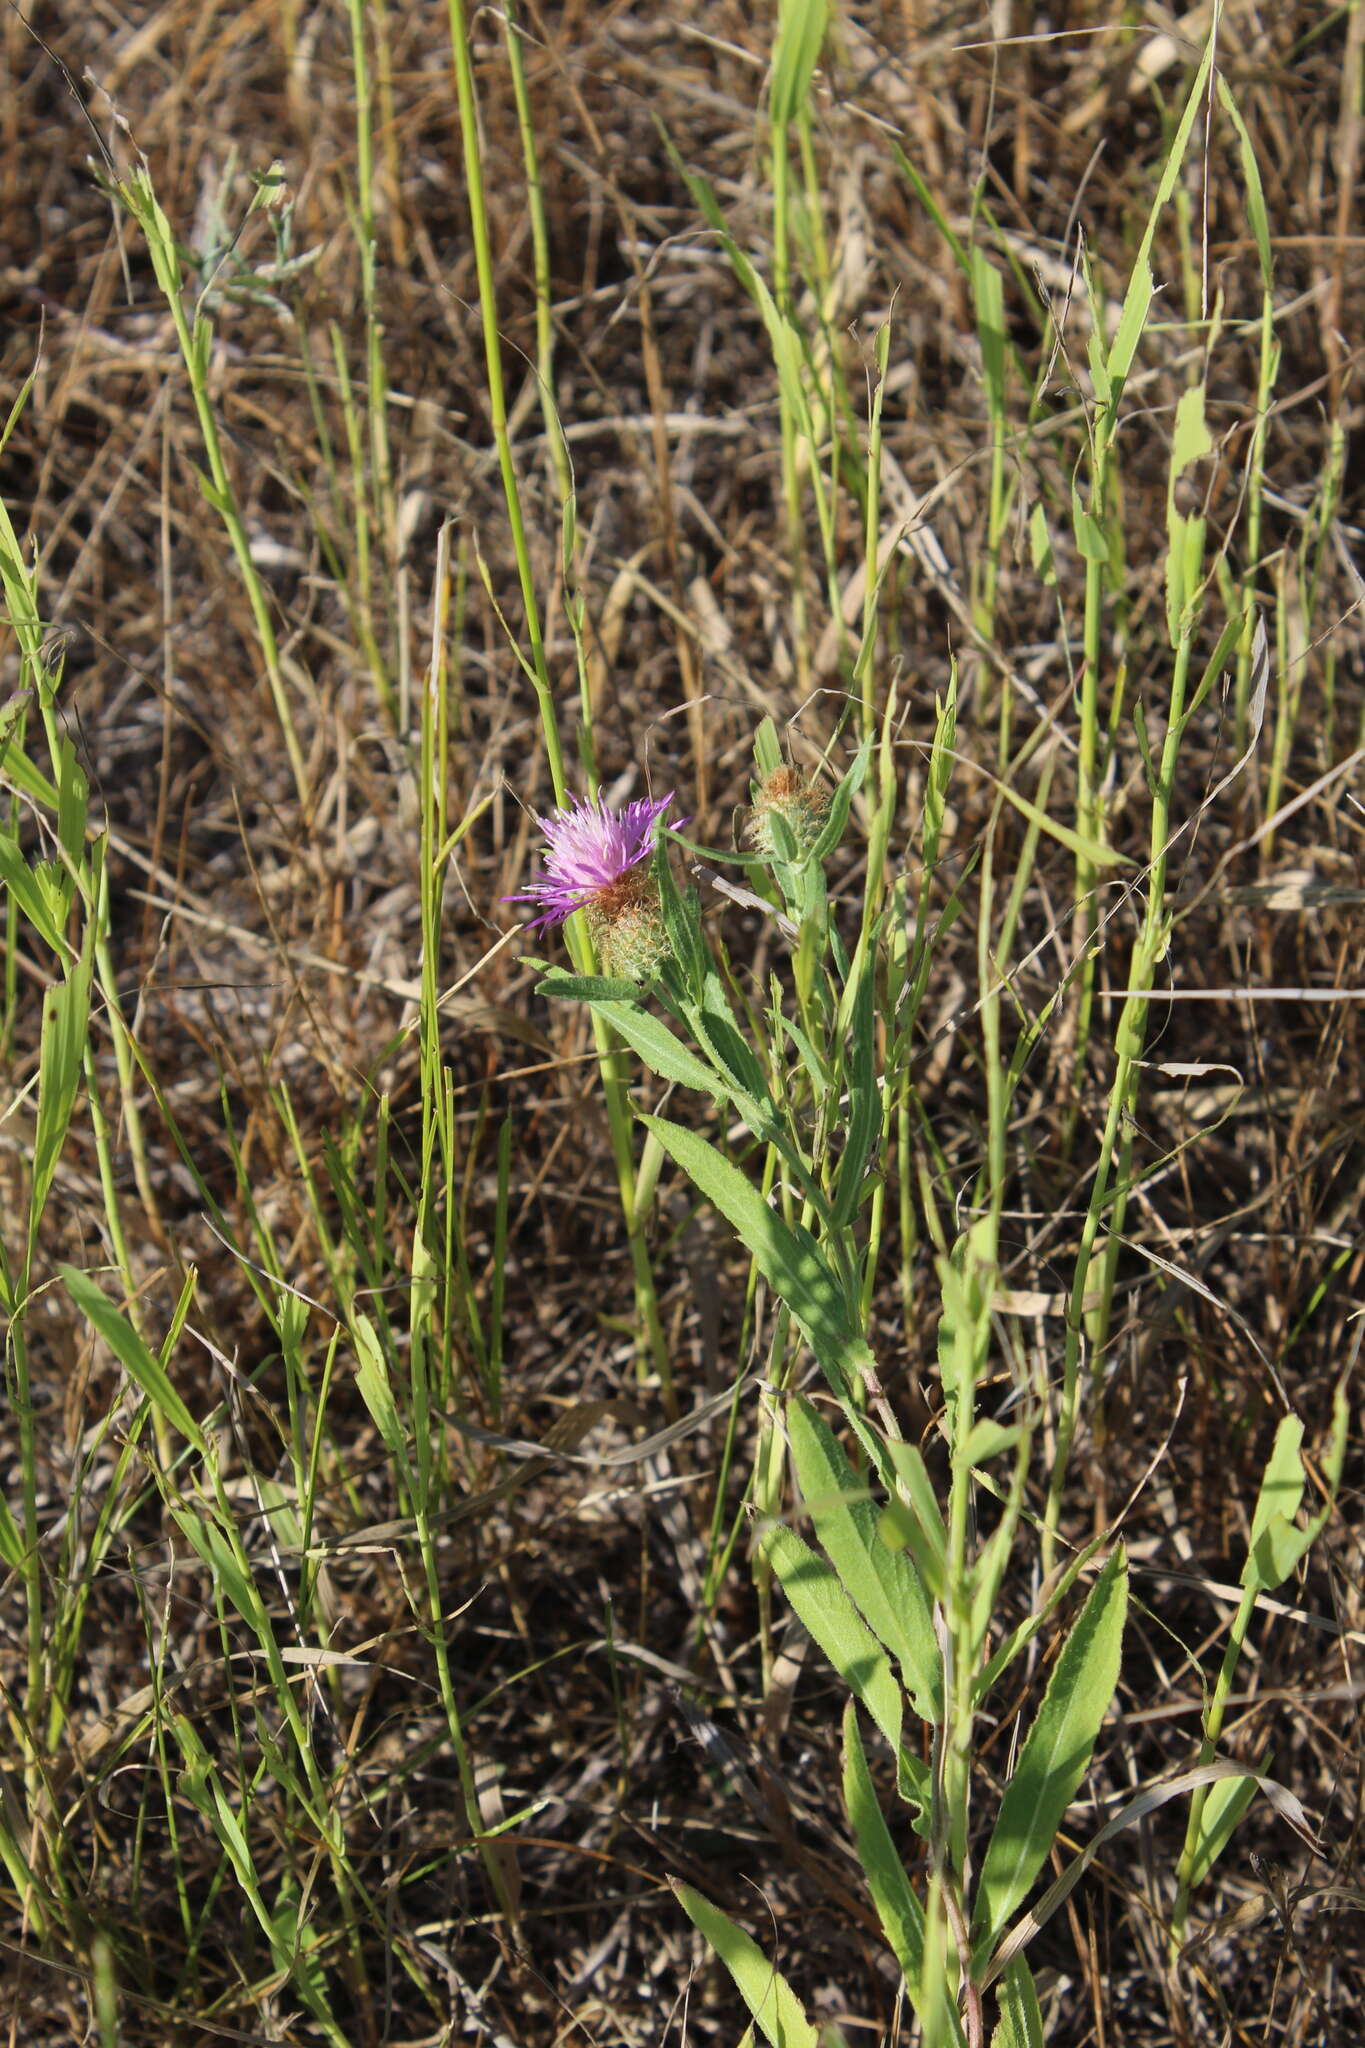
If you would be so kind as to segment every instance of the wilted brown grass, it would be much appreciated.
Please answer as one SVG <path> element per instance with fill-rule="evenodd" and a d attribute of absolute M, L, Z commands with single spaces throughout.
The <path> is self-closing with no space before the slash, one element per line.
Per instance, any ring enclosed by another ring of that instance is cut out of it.
<path fill-rule="evenodd" d="M 164 1332 L 184 1268 L 200 1273 L 177 1373 L 201 1409 L 231 1393 L 241 1473 L 277 1459 L 278 1345 L 247 1262 L 268 1242 L 302 1296 L 329 1299 L 332 1238 L 375 1200 L 373 1135 L 386 1097 L 394 1177 L 369 1285 L 399 1287 L 410 1235 L 419 1079 L 412 1016 L 420 960 L 414 767 L 410 742 L 436 600 L 437 530 L 450 521 L 450 662 L 458 727 L 450 818 L 484 806 L 456 853 L 442 981 L 465 1143 L 449 1198 L 473 1289 L 491 1301 L 500 1133 L 509 1119 L 502 1434 L 564 1449 L 624 1441 L 666 1419 L 634 1381 L 633 1291 L 584 1019 L 534 996 L 500 898 L 517 885 L 548 801 L 535 702 L 479 576 L 518 626 L 515 572 L 486 417 L 485 383 L 444 9 L 394 10 L 373 20 L 381 311 L 391 482 L 367 594 L 351 541 L 356 468 L 348 450 L 332 334 L 362 387 L 354 96 L 345 9 L 298 4 L 17 8 L 7 13 L 1 143 L 5 409 L 36 362 L 37 384 L 0 463 L 0 489 L 39 542 L 52 632 L 66 643 L 62 702 L 110 835 L 119 977 L 182 1154 L 149 1087 L 145 1155 L 120 1154 L 120 1205 L 148 1326 Z M 1081 1446 L 1067 1524 L 1101 1527 L 1146 1477 L 1126 1523 L 1140 1605 L 1097 1783 L 1117 1793 L 1191 1760 L 1282 1386 L 1320 1444 L 1334 1383 L 1360 1352 L 1364 1065 L 1359 177 L 1362 8 L 1225 4 L 1219 56 L 1259 149 L 1283 350 L 1262 543 L 1268 603 L 1312 520 L 1323 529 L 1312 611 L 1283 607 L 1286 642 L 1255 761 L 1180 844 L 1173 884 L 1177 981 L 1150 1045 L 1141 1159 L 1189 1144 L 1142 1189 L 1100 1407 Z M 389 1932 L 346 2019 L 355 2043 L 737 2040 L 737 2002 L 666 1886 L 688 1879 L 747 1924 L 849 2044 L 904 2038 L 836 1792 L 836 1689 L 789 1641 L 781 1686 L 763 1695 L 755 1607 L 741 1558 L 712 1611 L 701 1601 L 726 1416 L 638 1463 L 515 1461 L 462 1437 L 444 1561 L 469 1740 L 486 1772 L 486 1816 L 543 1808 L 507 1840 L 515 1936 L 469 1854 L 398 1535 L 342 1542 L 399 1512 L 361 1402 L 333 1396 L 333 1437 L 347 1445 L 349 1481 L 327 1500 L 337 1650 L 353 1650 L 339 1693 L 314 1692 L 320 1744 L 350 1760 L 348 1848 Z M 757 123 L 770 25 L 726 1 L 525 10 L 527 66 L 550 211 L 558 389 L 577 488 L 603 781 L 619 794 L 675 788 L 725 841 L 746 798 L 753 727 L 765 710 L 809 761 L 835 723 L 839 665 L 814 581 L 810 646 L 793 645 L 786 592 L 775 382 L 761 329 L 659 134 L 707 176 L 742 248 L 764 252 L 771 222 Z M 1001 564 L 994 644 L 972 637 L 970 600 L 985 516 L 989 431 L 973 311 L 941 238 L 897 167 L 894 140 L 963 234 L 979 189 L 1022 276 L 1060 307 L 1071 293 L 1077 225 L 1112 298 L 1120 298 L 1168 127 L 1210 11 L 1079 5 L 1033 16 L 919 0 L 848 8 L 818 96 L 830 259 L 830 325 L 859 403 L 877 321 L 896 323 L 886 408 L 886 503 L 914 532 L 896 557 L 880 690 L 896 678 L 910 801 L 952 648 L 962 663 L 952 851 L 961 869 L 988 824 L 994 678 L 1003 664 L 1037 710 L 1066 710 L 1057 600 L 1074 631 L 1080 562 L 1045 589 L 1013 533 Z M 1256 1806 L 1195 1901 L 1204 1940 L 1178 1975 L 1164 1960 L 1181 1806 L 1119 1840 L 1033 1949 L 1055 2044 L 1356 2043 L 1365 2031 L 1359 1440 L 1329 1529 L 1283 1604 L 1266 1603 L 1223 1747 L 1266 1765 L 1304 1801 L 1321 1841 L 1317 1856 Z M 250 1668 L 228 1666 L 218 1620 L 151 1504 L 130 1524 L 123 1567 L 95 1580 L 76 1656 L 74 1711 L 48 1764 L 88 1945 L 45 1953 L 1 1884 L 3 2017 L 23 2044 L 89 2039 L 92 1965 L 102 1931 L 116 1934 L 121 2042 L 316 2039 L 289 2002 L 256 1995 L 269 1970 L 213 1852 L 151 1786 L 140 1694 L 162 1640 L 162 1681 L 224 1756 L 249 1767 Z M 1181 277 L 1205 277 L 1228 326 L 1209 383 L 1217 455 L 1206 479 L 1213 525 L 1235 535 L 1255 392 L 1259 280 L 1230 156 L 1208 155 L 1157 245 L 1170 324 L 1144 355 L 1122 453 L 1131 644 L 1151 650 L 1128 698 L 1160 701 L 1160 564 L 1172 404 L 1197 359 Z M 89 175 L 91 123 L 117 166 L 143 152 L 189 249 L 218 251 L 212 392 L 273 606 L 312 802 L 300 807 L 260 666 L 247 599 L 197 475 L 204 462 L 171 325 L 134 226 Z M 477 16 L 485 161 L 518 457 L 553 669 L 571 733 L 575 656 L 561 608 L 558 509 L 531 362 L 535 357 L 525 186 L 498 16 Z M 1016 1129 L 1009 1344 L 1045 1359 L 1054 1348 L 1083 1194 L 1066 1143 L 1073 1042 L 1061 1022 L 1029 1070 Z M 54 1559 L 62 1517 L 97 1505 L 112 1453 L 89 1434 L 119 1398 L 113 1366 L 61 1298 L 30 1322 Z M 725 1233 L 665 1182 L 654 1247 L 675 1377 L 688 1401 L 734 1380 L 741 1271 Z M 982 1137 L 971 916 L 943 942 L 917 1072 L 941 1154 L 921 1164 L 939 1187 L 964 1185 Z M 1023 912 L 1019 1000 L 1038 1005 L 1068 968 L 1069 857 L 1046 850 Z M 877 1339 L 906 1419 L 936 1408 L 933 1321 L 888 1270 Z M 108 1256 L 94 1155 L 68 1149 L 49 1221 L 50 1258 L 94 1268 Z M 1082 423 L 1059 370 L 1052 414 L 1012 451 L 1066 528 Z M 1225 711 L 1210 701 L 1182 756 L 1181 815 L 1192 816 L 1235 762 Z M 6 1102 L 36 1058 L 43 974 L 19 942 Z M 0 1127 L 0 1191 L 19 1205 L 23 1101 Z M 248 173 L 284 166 L 288 213 L 255 213 Z M 14 1703 L 23 1631 L 5 1595 L 0 1680 Z M 1103 1101 L 1100 1048 L 1072 1110 L 1083 1130 Z M 1135 743 L 1123 749 L 1109 827 L 1121 847 Z M 1335 432 L 1348 437 L 1338 501 L 1318 495 Z M 1275 733 L 1285 736 L 1279 820 L 1264 807 Z M 1037 348 L 1021 285 L 1006 299 L 1015 342 Z M 237 1232 L 211 1228 L 186 1154 Z M 287 219 L 293 274 L 263 276 Z"/>

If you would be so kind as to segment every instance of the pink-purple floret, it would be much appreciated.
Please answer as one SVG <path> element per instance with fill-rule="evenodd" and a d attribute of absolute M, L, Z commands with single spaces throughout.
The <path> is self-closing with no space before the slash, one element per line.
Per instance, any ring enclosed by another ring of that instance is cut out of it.
<path fill-rule="evenodd" d="M 643 798 L 628 804 L 619 812 L 612 812 L 604 802 L 574 801 L 565 810 L 537 819 L 548 842 L 543 874 L 531 880 L 526 890 L 503 901 L 536 903 L 542 913 L 528 923 L 531 931 L 559 924 L 652 855 L 660 822 L 675 800 L 671 795 L 659 799 Z M 688 821 L 673 820 L 675 827 Z"/>

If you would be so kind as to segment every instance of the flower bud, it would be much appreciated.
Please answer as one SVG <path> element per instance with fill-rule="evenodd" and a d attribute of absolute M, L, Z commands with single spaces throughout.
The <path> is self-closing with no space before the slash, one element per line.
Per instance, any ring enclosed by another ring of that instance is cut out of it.
<path fill-rule="evenodd" d="M 798 858 L 808 852 L 818 837 L 830 804 L 827 794 L 800 771 L 785 764 L 766 775 L 754 791 L 754 808 L 748 831 L 751 844 L 766 861 L 787 857 L 772 824 L 779 818 L 793 844 Z"/>
<path fill-rule="evenodd" d="M 649 873 L 636 869 L 595 894 L 584 908 L 593 943 L 604 974 L 641 983 L 653 980 L 670 952 L 663 920 L 658 888 Z"/>

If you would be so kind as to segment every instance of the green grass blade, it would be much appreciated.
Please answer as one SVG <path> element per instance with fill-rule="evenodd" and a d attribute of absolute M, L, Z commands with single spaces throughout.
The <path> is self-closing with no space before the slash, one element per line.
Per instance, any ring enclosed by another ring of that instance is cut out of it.
<path fill-rule="evenodd" d="M 1193 82 L 1161 176 L 1136 257 L 1115 336 L 1104 365 L 1112 388 L 1111 403 L 1116 404 L 1136 353 L 1154 293 L 1151 254 L 1159 219 L 1174 189 L 1205 94 L 1215 48 L 1214 38 L 1210 36 Z"/>
<path fill-rule="evenodd" d="M 40 1047 L 39 1082 L 30 1191 L 28 1260 L 31 1267 L 38 1228 L 68 1131 L 83 1066 L 93 970 L 95 926 L 87 926 L 85 945 L 66 981 L 45 993 Z"/>
<path fill-rule="evenodd" d="M 138 1389 L 204 1459 L 209 1457 L 209 1440 L 172 1384 L 164 1367 L 134 1328 L 89 1276 L 65 1265 L 59 1271 L 66 1290 L 83 1316 L 109 1345 Z"/>
<path fill-rule="evenodd" d="M 1189 1882 L 1191 1890 L 1202 1883 L 1229 1840 L 1258 1791 L 1260 1781 L 1254 1776 L 1221 1779 L 1211 1786 L 1198 1817 L 1190 1859 Z"/>
<path fill-rule="evenodd" d="M 795 120 L 807 99 L 828 25 L 829 13 L 828 0 L 781 0 L 773 54 L 770 93 L 770 117 L 773 123 L 785 125 Z"/>

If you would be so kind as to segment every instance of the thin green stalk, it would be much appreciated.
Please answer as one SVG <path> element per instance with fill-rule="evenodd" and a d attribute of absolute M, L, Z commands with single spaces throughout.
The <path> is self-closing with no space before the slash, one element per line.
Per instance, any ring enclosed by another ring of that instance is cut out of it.
<path fill-rule="evenodd" d="M 528 218 L 531 231 L 537 339 L 536 371 L 542 419 L 562 506 L 566 511 L 574 497 L 573 472 L 555 400 L 554 339 L 550 243 L 534 121 L 524 67 L 521 28 L 516 0 L 507 0 L 504 9 L 505 42 L 522 149 Z"/>
<path fill-rule="evenodd" d="M 360 481 L 368 475 L 375 517 L 386 540 L 390 564 L 395 552 L 395 519 L 387 425 L 388 389 L 383 350 L 383 330 L 377 304 L 372 100 L 365 30 L 366 0 L 348 0 L 356 117 L 358 234 L 366 344 L 368 459 L 355 463 L 358 527 L 363 486 Z M 364 588 L 368 654 L 384 713 L 392 720 L 396 714 L 392 688 L 369 613 L 369 587 Z"/>
<path fill-rule="evenodd" d="M 882 454 L 882 414 L 892 326 L 888 318 L 878 333 L 876 344 L 876 375 L 869 414 L 865 479 L 863 571 L 864 575 L 862 635 L 852 677 L 861 699 L 861 738 L 866 741 L 876 728 L 876 661 L 881 588 L 880 555 L 881 550 L 880 497 Z M 884 725 L 891 715 L 889 699 Z"/>
<path fill-rule="evenodd" d="M 805 546 L 797 420 L 779 377 L 782 488 L 787 540 L 797 697 L 803 696 L 810 685 L 809 623 L 805 587 Z M 773 216 L 773 297 L 779 316 L 792 323 L 790 274 L 789 165 L 787 123 L 775 119 L 771 124 L 769 155 Z"/>
<path fill-rule="evenodd" d="M 352 493 L 352 525 L 354 580 L 348 595 L 348 614 L 364 654 L 386 715 L 392 720 L 397 716 L 392 689 L 374 628 L 371 534 L 371 511 L 364 485 L 357 484 Z M 363 427 L 356 404 L 343 333 L 335 321 L 328 326 L 336 383 L 353 477 L 364 478 L 367 468 Z"/>
<path fill-rule="evenodd" d="M 1116 1241 L 1127 1191 L 1125 1174 L 1114 1174 L 1115 1157 L 1131 1156 L 1131 1139 L 1124 1134 L 1135 1104 L 1143 1057 L 1149 988 L 1169 940 L 1169 917 L 1165 902 L 1172 797 L 1184 715 L 1194 624 L 1191 618 L 1176 653 L 1166 734 L 1152 798 L 1148 893 L 1143 922 L 1132 950 L 1127 989 L 1115 1034 L 1115 1068 L 1088 1207 L 1082 1226 L 1067 1311 L 1062 1390 L 1054 1459 L 1042 1532 L 1042 1567 L 1045 1576 L 1054 1566 L 1063 1488 L 1079 1412 L 1081 1354 L 1088 1320 L 1086 1304 L 1096 1243 L 1111 1200 L 1117 1205 L 1110 1236 Z"/>
<path fill-rule="evenodd" d="M 1233 755 L 1239 759 L 1245 750 L 1256 622 L 1262 527 L 1266 481 L 1265 450 L 1280 355 L 1273 324 L 1273 300 L 1268 289 L 1263 296 L 1255 423 L 1248 459 L 1246 531 L 1246 567 L 1241 580 L 1241 601 L 1245 622 L 1238 652 L 1234 696 Z"/>
<path fill-rule="evenodd" d="M 221 517 L 246 588 L 270 688 L 300 802 L 306 814 L 311 807 L 311 789 L 288 697 L 268 596 L 255 564 L 227 466 L 207 386 L 214 330 L 200 303 L 191 322 L 185 317 L 183 273 L 174 233 L 158 201 L 145 165 L 139 165 L 119 191 L 143 230 L 158 283 L 170 311 L 189 382 L 210 474 L 205 493 Z"/>
<path fill-rule="evenodd" d="M 1076 914 L 1076 948 L 1080 961 L 1076 1035 L 1072 1063 L 1071 1105 L 1064 1119 L 1063 1154 L 1070 1150 L 1079 1108 L 1083 1071 L 1089 1043 L 1095 984 L 1095 943 L 1098 930 L 1097 867 L 1087 846 L 1102 840 L 1099 756 L 1100 713 L 1099 684 L 1107 575 L 1105 562 L 1092 553 L 1086 558 L 1079 731 L 1077 749 L 1076 828 L 1083 843 L 1075 858 L 1074 899 Z M 1089 512 L 1098 533 L 1105 531 L 1107 472 L 1107 428 L 1101 419 L 1095 434 Z"/>
<path fill-rule="evenodd" d="M 514 459 L 509 435 L 493 268 L 473 72 L 464 0 L 448 0 L 449 25 L 455 71 L 469 214 L 476 265 L 490 421 L 496 447 L 510 529 L 517 565 L 530 651 L 530 674 L 536 691 L 556 805 L 563 806 L 567 799 L 564 763 Z"/>
<path fill-rule="evenodd" d="M 506 413 L 492 260 L 472 64 L 463 0 L 448 0 L 450 33 L 456 75 L 470 220 L 479 290 L 489 408 L 524 607 L 530 652 L 527 670 L 536 693 L 556 805 L 564 807 L 568 794 L 562 750 Z M 628 1092 L 629 1071 L 606 1025 L 594 1014 L 593 1029 L 600 1060 L 613 1157 L 627 1234 L 644 1355 L 653 1362 L 670 1409 L 674 1401 L 670 1361 L 642 1219 L 637 1212 L 632 1123 Z M 571 953 L 580 971 L 591 968 L 591 948 L 582 917 L 575 915 L 565 929 Z"/>

